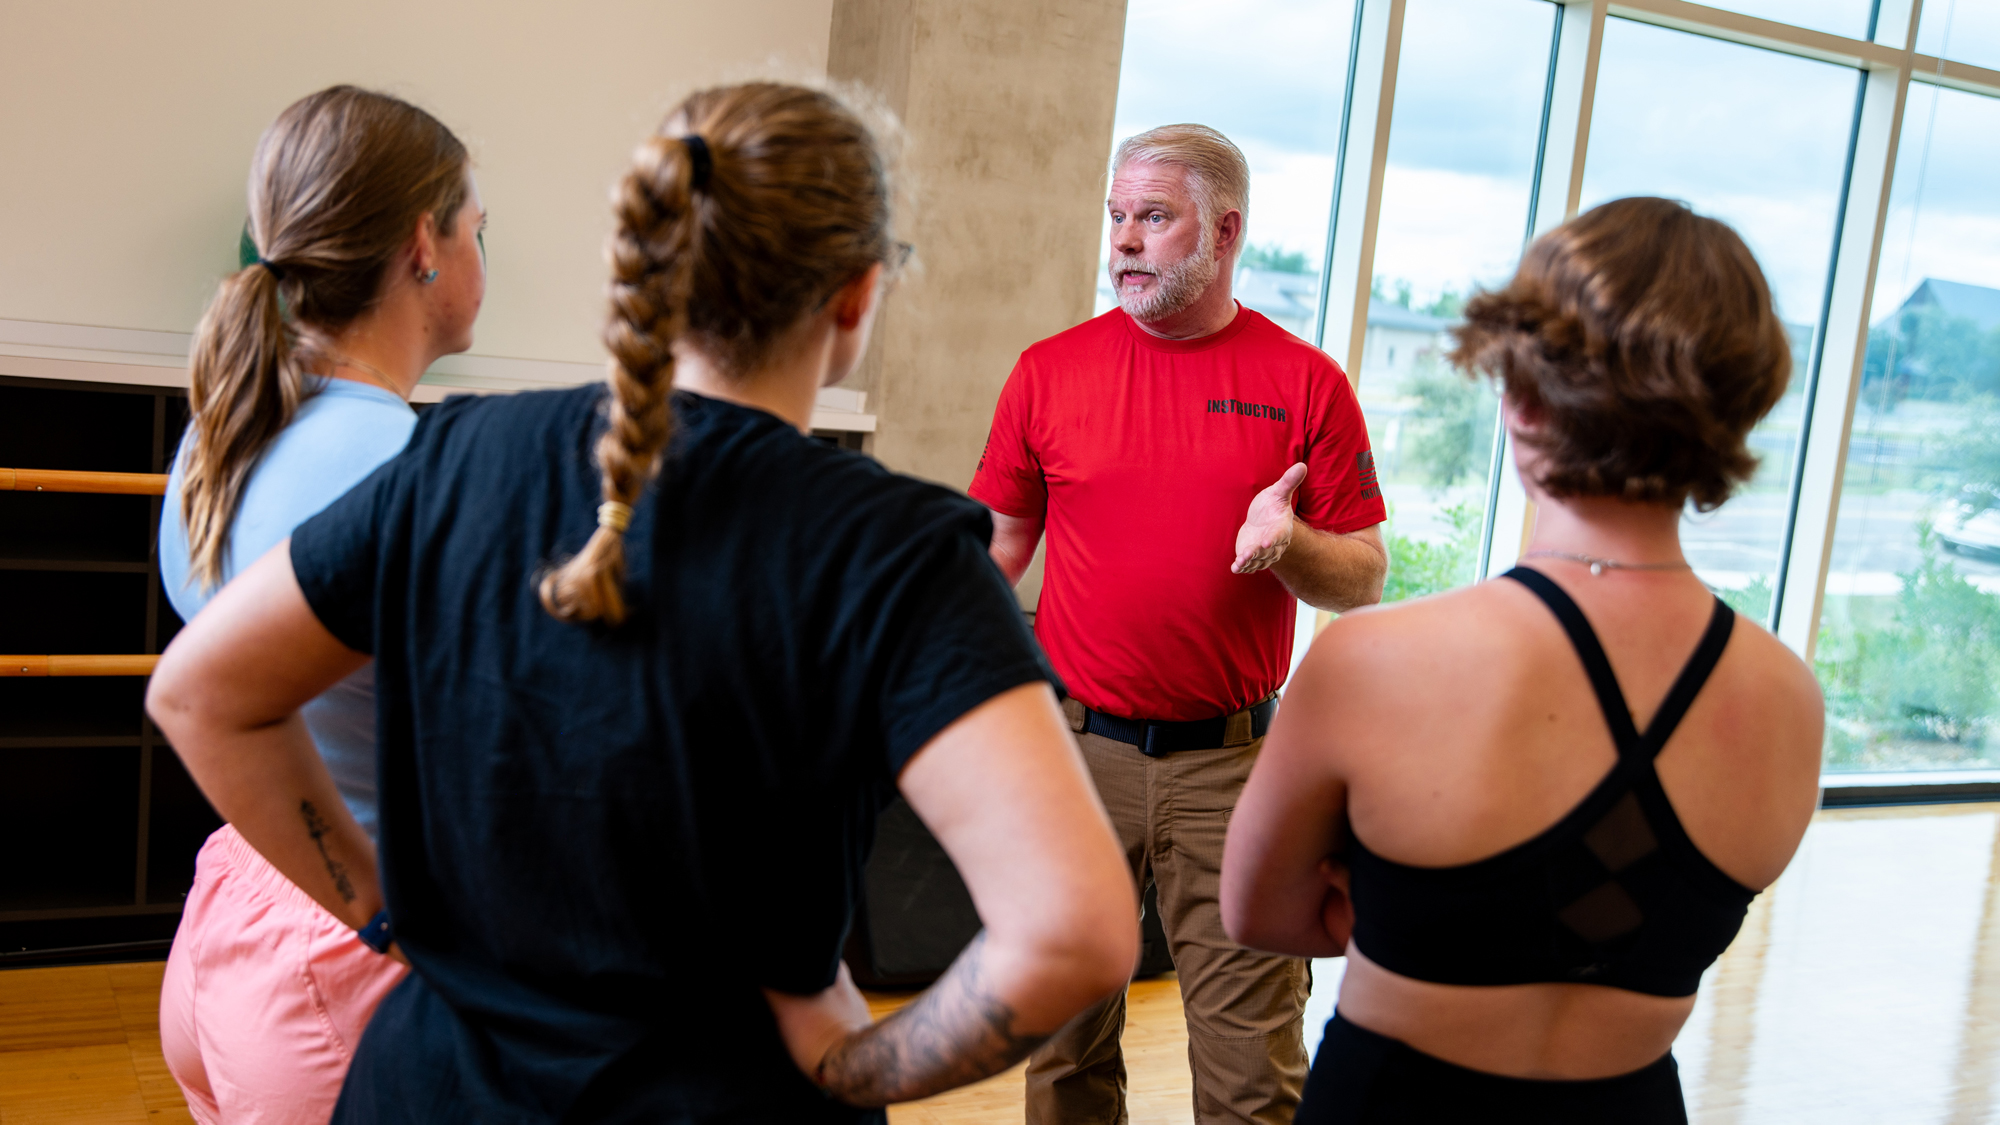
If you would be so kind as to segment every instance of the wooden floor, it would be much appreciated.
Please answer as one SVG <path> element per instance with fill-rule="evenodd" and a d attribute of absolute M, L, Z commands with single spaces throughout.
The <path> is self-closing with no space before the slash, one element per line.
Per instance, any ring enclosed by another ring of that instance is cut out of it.
<path fill-rule="evenodd" d="M 158 1028 L 158 998 L 164 962 L 0 971 L 0 1125 L 192 1125 L 193 1119 L 161 1056 Z M 1131 1125 L 1163 1125 L 1190 1122 L 1190 1090 L 1177 980 L 1171 975 L 1132 985 L 1126 1046 L 1133 1087 Z M 1022 1117 L 1023 1070 L 1021 1066 L 978 1085 L 891 1110 L 892 1125 L 957 1125 L 964 1122 L 1019 1122 Z M 907 1003 L 907 994 L 872 994 L 869 1005 L 878 1018 Z"/>
<path fill-rule="evenodd" d="M 1676 1046 L 1691 1119 L 1701 1125 L 1933 1125 L 1963 1125 L 2000 1120 L 2000 804 L 1827 812 L 1819 815 L 1797 859 L 1776 887 L 1758 899 L 1737 941 L 1705 977 L 1697 1006 Z M 157 997 L 162 964 L 0 971 L 0 1124 L 191 1122 L 158 1051 Z M 1133 985 L 1126 1041 L 1134 1125 L 1188 1125 L 1192 1121 L 1178 983 L 1170 976 Z M 1020 1067 L 975 1086 L 890 1111 L 892 1125 L 1015 1125 L 1022 1120 L 1022 1071 Z M 1316 961 L 1307 1032 L 1309 1048 L 1332 1009 L 1343 962 Z M 870 1003 L 879 1016 L 907 1001 L 903 996 L 873 996 Z"/>
<path fill-rule="evenodd" d="M 1128 1022 L 1123 1042 L 1128 1072 L 1130 1125 L 1192 1125 L 1191 1080 L 1187 1067 L 1186 1038 L 1177 978 L 1172 975 L 1133 983 L 1128 993 Z M 1022 1122 L 1025 1063 L 981 1083 L 929 1099 L 889 1109 L 890 1125 L 960 1125 Z M 870 995 L 871 1012 L 879 1019 L 908 1000 L 906 996 Z"/>
<path fill-rule="evenodd" d="M 36 1123 L 99 1123 L 103 1125 L 190 1124 L 194 1121 L 162 1059 L 158 1029 L 158 1000 L 163 962 L 0 971 L 0 1125 Z"/>

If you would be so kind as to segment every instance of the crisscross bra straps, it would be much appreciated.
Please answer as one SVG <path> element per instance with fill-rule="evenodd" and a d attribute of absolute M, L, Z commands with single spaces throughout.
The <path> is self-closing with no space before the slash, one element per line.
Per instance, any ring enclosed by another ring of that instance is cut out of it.
<path fill-rule="evenodd" d="M 1733 940 L 1754 894 L 1715 867 L 1688 838 L 1654 771 L 1654 762 L 1715 668 L 1731 636 L 1736 615 L 1718 599 L 1707 629 L 1644 733 L 1637 729 L 1602 646 L 1581 610 L 1555 582 L 1533 569 L 1518 567 L 1505 574 L 1539 596 L 1562 624 L 1588 675 L 1617 749 L 1618 763 L 1583 801 L 1543 834 L 1497 855 L 1453 869 L 1414 867 L 1383 859 L 1353 837 L 1349 858 L 1356 917 L 1354 939 L 1369 958 L 1400 975 L 1446 984 L 1595 983 L 1663 996 L 1692 995 L 1704 970 Z"/>
<path fill-rule="evenodd" d="M 1718 598 L 1706 631 L 1643 734 L 1636 729 L 1626 700 L 1594 630 L 1576 604 L 1560 586 L 1537 570 L 1518 566 L 1502 575 L 1527 587 L 1540 598 L 1561 623 L 1587 672 L 1621 759 L 1642 759 L 1650 764 L 1674 732 L 1721 657 L 1733 629 L 1735 613 Z"/>

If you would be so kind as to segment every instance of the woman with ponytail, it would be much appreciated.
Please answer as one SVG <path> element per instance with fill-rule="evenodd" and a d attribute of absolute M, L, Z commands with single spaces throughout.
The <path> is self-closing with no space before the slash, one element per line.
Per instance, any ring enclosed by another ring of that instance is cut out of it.
<path fill-rule="evenodd" d="M 898 265 L 887 164 L 873 132 L 836 97 L 791 85 L 749 84 L 695 93 L 643 145 L 614 193 L 607 385 L 447 403 L 425 414 L 405 452 L 239 577 L 163 656 L 148 704 L 218 808 L 303 891 L 355 926 L 380 904 L 414 971 L 383 1002 L 359 1046 L 336 1122 L 884 1122 L 880 1108 L 997 1073 L 1128 978 L 1137 954 L 1135 893 L 1123 856 L 1060 715 L 1048 670 L 987 550 L 992 524 L 982 505 L 809 438 L 814 393 L 851 372 L 865 349 L 885 279 Z M 900 789 L 962 872 L 986 927 L 929 993 L 875 1025 L 839 959 L 879 809 Z M 299 706 L 373 656 L 381 718 L 381 882 L 359 833 L 324 833 L 304 810 L 331 787 L 294 717 Z"/>
<path fill-rule="evenodd" d="M 401 450 L 416 424 L 406 399 L 435 358 L 467 349 L 485 285 L 478 231 L 484 220 L 462 143 L 430 115 L 395 98 L 336 86 L 291 105 L 261 137 L 249 181 L 250 225 L 259 260 L 225 280 L 198 328 L 190 370 L 190 424 L 170 477 L 161 530 L 161 564 L 169 599 L 189 621 L 241 570 Z M 162 986 L 162 1052 L 200 1122 L 324 1123 L 331 1113 L 356 1044 L 375 1007 L 406 971 L 402 963 L 286 879 L 231 822 L 203 847 Z M 296 802 L 320 840 L 341 840 L 355 867 L 371 869 L 376 820 L 376 708 L 372 665 L 362 665 L 302 702 L 296 730 L 326 777 Z M 192 762 L 204 753 L 194 733 L 175 747 Z M 231 690 L 220 679 L 201 685 L 207 693 Z"/>

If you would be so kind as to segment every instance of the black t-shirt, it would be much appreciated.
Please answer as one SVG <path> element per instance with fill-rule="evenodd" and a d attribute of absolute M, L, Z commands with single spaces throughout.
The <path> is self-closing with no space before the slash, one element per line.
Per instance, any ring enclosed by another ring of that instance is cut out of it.
<path fill-rule="evenodd" d="M 382 1006 L 357 1055 L 337 1121 L 882 1121 L 882 1114 L 830 1103 L 790 1063 L 758 988 L 805 993 L 831 984 L 876 822 L 903 764 L 945 726 L 1002 690 L 1053 677 L 989 557 L 990 519 L 982 505 L 812 440 L 766 412 L 683 393 L 673 396 L 677 430 L 661 477 L 639 501 L 626 539 L 629 618 L 620 628 L 560 623 L 541 608 L 535 586 L 547 565 L 580 549 L 595 527 L 602 387 L 449 401 L 425 413 L 406 451 L 294 533 L 291 559 L 308 604 L 336 638 L 377 658 L 382 869 L 393 925 L 416 971 Z"/>

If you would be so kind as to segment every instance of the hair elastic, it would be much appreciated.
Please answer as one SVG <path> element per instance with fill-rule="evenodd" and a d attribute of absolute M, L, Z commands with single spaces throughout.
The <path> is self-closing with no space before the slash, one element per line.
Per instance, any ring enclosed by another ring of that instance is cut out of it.
<path fill-rule="evenodd" d="M 285 273 L 281 268 L 271 261 L 259 255 L 255 263 L 270 273 L 274 280 L 281 281 L 285 279 Z"/>
<path fill-rule="evenodd" d="M 597 508 L 597 522 L 600 527 L 609 529 L 619 534 L 623 534 L 629 525 L 632 517 L 632 508 L 628 505 L 615 501 L 605 501 Z"/>
<path fill-rule="evenodd" d="M 679 138 L 687 150 L 691 166 L 691 187 L 696 190 L 705 189 L 712 175 L 713 169 L 712 155 L 706 140 L 697 134 L 690 134 Z"/>

